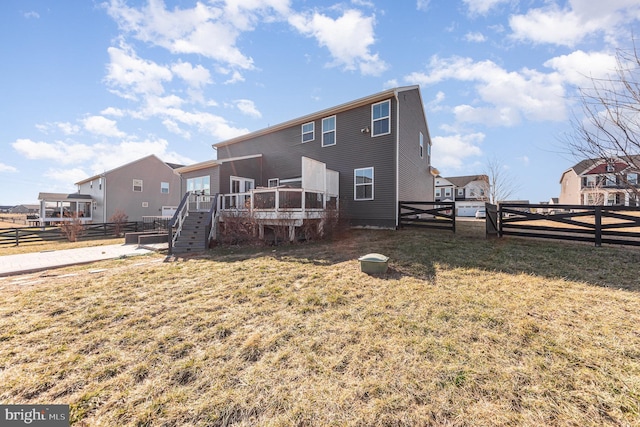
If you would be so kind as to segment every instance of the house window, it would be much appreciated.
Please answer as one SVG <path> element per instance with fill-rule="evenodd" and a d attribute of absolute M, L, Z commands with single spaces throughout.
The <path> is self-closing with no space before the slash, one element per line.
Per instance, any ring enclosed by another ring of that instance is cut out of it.
<path fill-rule="evenodd" d="M 374 200 L 374 167 L 367 167 L 369 168 L 354 169 L 354 200 Z"/>
<path fill-rule="evenodd" d="M 460 196 L 464 196 L 464 190 L 463 188 L 459 188 L 458 190 L 457 188 L 457 195 Z"/>
<path fill-rule="evenodd" d="M 631 185 L 637 185 L 638 183 L 638 174 L 636 173 L 628 173 L 627 176 L 627 183 Z"/>
<path fill-rule="evenodd" d="M 390 100 L 385 101 L 372 105 L 372 136 L 376 136 L 388 134 L 390 133 Z"/>
<path fill-rule="evenodd" d="M 332 116 L 322 120 L 322 145 L 323 147 L 335 145 L 336 143 L 336 116 Z"/>
<path fill-rule="evenodd" d="M 102 178 L 99 178 L 99 190 L 102 190 Z"/>
<path fill-rule="evenodd" d="M 167 182 L 161 182 L 161 193 L 164 194 L 169 194 L 169 183 Z"/>
<path fill-rule="evenodd" d="M 451 188 L 445 188 L 444 191 L 444 196 L 447 197 L 451 197 Z"/>
<path fill-rule="evenodd" d="M 305 143 L 311 141 L 315 139 L 315 126 L 314 122 L 310 122 L 302 125 L 302 143 Z"/>
<path fill-rule="evenodd" d="M 423 158 L 424 156 L 424 137 L 421 131 L 419 134 L 419 150 L 420 158 Z"/>
<path fill-rule="evenodd" d="M 199 176 L 201 177 L 187 178 L 187 191 L 192 192 L 200 192 L 205 195 L 210 195 L 210 176 Z"/>
<path fill-rule="evenodd" d="M 431 156 L 431 144 L 429 144 L 431 143 L 427 144 L 427 156 Z"/>
<path fill-rule="evenodd" d="M 133 191 L 136 192 L 142 192 L 143 190 L 143 180 L 137 179 L 133 179 Z"/>
<path fill-rule="evenodd" d="M 616 176 L 613 174 L 607 174 L 605 177 L 605 186 L 615 186 L 616 184 Z"/>
<path fill-rule="evenodd" d="M 273 178 L 275 179 L 269 179 L 268 182 L 268 187 L 278 187 L 279 185 L 279 179 L 277 178 Z"/>
<path fill-rule="evenodd" d="M 435 197 L 441 197 L 441 189 L 439 188 L 438 187 L 435 191 Z"/>

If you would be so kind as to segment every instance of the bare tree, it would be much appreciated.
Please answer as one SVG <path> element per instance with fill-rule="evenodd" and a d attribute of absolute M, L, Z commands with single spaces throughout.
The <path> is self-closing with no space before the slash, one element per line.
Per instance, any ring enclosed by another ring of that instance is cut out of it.
<path fill-rule="evenodd" d="M 627 168 L 612 167 L 612 173 L 618 176 L 618 182 L 626 187 L 627 192 L 638 195 L 637 178 L 628 181 L 628 172 L 639 173 L 640 166 L 640 54 L 634 43 L 632 49 L 619 49 L 616 53 L 616 68 L 611 76 L 604 78 L 591 78 L 589 87 L 579 89 L 579 100 L 582 110 L 581 118 L 575 115 L 572 121 L 573 133 L 566 138 L 570 152 L 581 160 L 593 159 L 595 164 L 602 162 L 612 164 L 621 161 L 627 164 Z"/>
<path fill-rule="evenodd" d="M 510 198 L 520 189 L 520 185 L 518 183 L 505 166 L 498 158 L 494 157 L 488 160 L 486 164 L 486 169 L 485 173 L 488 178 L 488 191 L 486 191 L 490 203 L 495 204 L 500 201 L 504 201 Z"/>

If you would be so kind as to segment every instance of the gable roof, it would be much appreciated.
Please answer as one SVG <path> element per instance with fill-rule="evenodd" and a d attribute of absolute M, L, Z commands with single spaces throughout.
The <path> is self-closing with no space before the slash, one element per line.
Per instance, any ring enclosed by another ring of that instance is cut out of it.
<path fill-rule="evenodd" d="M 464 176 L 452 177 L 445 178 L 454 185 L 459 188 L 464 187 L 468 184 L 475 181 L 483 181 L 488 183 L 488 175 L 472 175 L 468 176 Z"/>
<path fill-rule="evenodd" d="M 219 159 L 209 160 L 177 168 L 176 171 L 180 174 L 219 166 L 224 163 L 238 161 L 247 159 L 258 158 L 262 157 L 262 154 L 256 154 L 252 155 L 223 159 Z"/>
<path fill-rule="evenodd" d="M 271 133 L 297 125 L 300 125 L 358 107 L 385 100 L 396 96 L 400 93 L 408 91 L 417 90 L 420 97 L 420 104 L 423 105 L 422 99 L 418 85 L 394 88 L 336 106 L 281 123 L 273 126 L 239 136 L 213 145 L 215 149 Z M 423 116 L 426 124 L 426 117 L 424 114 L 424 108 L 421 108 Z"/>
<path fill-rule="evenodd" d="M 606 165 L 607 163 L 605 158 L 591 158 L 589 159 L 584 159 L 565 171 L 562 175 L 563 177 L 566 172 L 573 170 L 578 175 L 584 174 L 585 172 L 592 173 L 606 173 Z M 616 168 L 615 173 L 626 168 L 631 164 L 640 166 L 640 155 L 633 155 L 614 158 Z M 596 172 L 601 165 L 604 170 Z"/>
<path fill-rule="evenodd" d="M 112 169 L 96 175 L 87 178 L 82 180 L 75 183 L 75 185 L 78 185 L 98 179 L 120 169 L 128 167 L 136 163 L 141 162 L 148 159 L 153 158 L 166 165 L 170 169 L 174 170 L 178 167 L 182 167 L 180 165 L 172 164 L 167 163 L 163 161 L 154 154 L 149 155 L 130 162 Z"/>

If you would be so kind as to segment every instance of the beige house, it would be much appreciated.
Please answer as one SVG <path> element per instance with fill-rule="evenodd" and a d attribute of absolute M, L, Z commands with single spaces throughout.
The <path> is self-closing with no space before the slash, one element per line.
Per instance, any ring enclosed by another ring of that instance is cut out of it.
<path fill-rule="evenodd" d="M 435 201 L 456 201 L 456 216 L 474 216 L 476 212 L 484 207 L 489 195 L 489 180 L 487 175 L 472 175 L 468 176 L 444 177 L 437 176 L 435 180 Z"/>
<path fill-rule="evenodd" d="M 640 189 L 638 178 L 640 171 L 634 165 L 640 164 L 640 155 L 622 158 L 601 159 L 585 159 L 565 171 L 560 178 L 561 192 L 560 190 L 559 204 L 581 205 L 603 205 L 640 206 L 640 200 L 636 194 Z"/>

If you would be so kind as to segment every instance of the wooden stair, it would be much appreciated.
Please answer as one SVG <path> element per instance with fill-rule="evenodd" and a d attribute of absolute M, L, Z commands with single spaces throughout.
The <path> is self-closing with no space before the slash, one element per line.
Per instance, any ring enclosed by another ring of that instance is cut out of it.
<path fill-rule="evenodd" d="M 208 213 L 199 211 L 189 211 L 189 213 L 185 218 L 180 234 L 172 249 L 172 253 L 177 255 L 184 254 L 202 252 L 206 251 L 207 247 L 207 219 Z"/>

